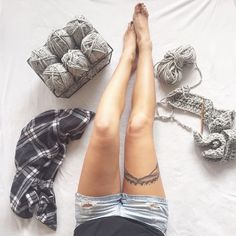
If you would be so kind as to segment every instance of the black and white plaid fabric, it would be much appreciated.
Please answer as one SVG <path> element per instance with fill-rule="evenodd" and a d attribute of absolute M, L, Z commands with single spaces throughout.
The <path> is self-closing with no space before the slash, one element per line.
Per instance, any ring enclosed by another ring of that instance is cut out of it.
<path fill-rule="evenodd" d="M 71 140 L 80 139 L 91 119 L 95 116 L 94 112 L 83 109 L 75 108 L 76 109 L 56 110 L 49 110 L 39 115 L 29 122 L 27 126 L 23 128 L 20 138 L 17 144 L 15 156 L 16 174 L 11 188 L 10 201 L 11 209 L 19 216 L 25 218 L 31 218 L 35 212 L 37 219 L 55 231 L 57 225 L 56 208 L 56 203 L 53 188 L 53 183 L 58 170 L 65 156 L 66 148 L 66 144 Z"/>

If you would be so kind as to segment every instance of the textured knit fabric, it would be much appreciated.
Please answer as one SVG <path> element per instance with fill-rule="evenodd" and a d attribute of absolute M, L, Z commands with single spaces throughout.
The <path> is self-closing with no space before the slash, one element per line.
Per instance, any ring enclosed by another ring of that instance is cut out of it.
<path fill-rule="evenodd" d="M 96 113 L 82 109 L 76 108 L 75 109 L 57 110 L 49 110 L 39 115 L 29 122 L 27 126 L 23 128 L 16 149 L 15 158 L 16 172 L 11 189 L 10 198 L 10 205 L 12 210 L 19 216 L 23 218 L 31 218 L 35 212 L 38 220 L 52 229 L 56 230 L 57 223 L 56 210 L 56 203 L 53 188 L 53 183 L 57 172 L 65 156 L 66 148 L 66 144 L 71 140 L 80 139 L 91 119 L 92 119 Z"/>
<path fill-rule="evenodd" d="M 200 133 L 196 132 L 194 132 L 194 139 L 197 145 L 198 145 L 203 148 L 202 155 L 205 159 L 213 161 L 219 161 L 223 162 L 224 161 L 228 161 L 234 159 L 236 159 L 236 129 L 227 129 L 225 130 L 224 130 L 220 133 L 212 133 L 205 137 L 203 137 Z"/>
<path fill-rule="evenodd" d="M 226 161 L 236 159 L 236 129 L 234 129 L 235 111 L 229 110 L 224 110 L 216 109 L 213 104 L 211 100 L 199 95 L 190 93 L 190 87 L 182 87 L 174 90 L 169 93 L 166 97 L 164 102 L 172 107 L 195 114 L 202 118 L 203 122 L 207 127 L 210 132 L 205 138 L 199 132 L 195 131 L 193 133 L 194 140 L 197 145 L 204 148 L 202 152 L 202 156 L 208 160 L 217 161 Z M 178 121 L 173 117 L 169 117 L 174 121 Z M 183 127 L 185 126 L 179 122 Z"/>
<path fill-rule="evenodd" d="M 110 217 L 105 217 L 93 220 L 88 221 L 80 225 L 76 228 L 74 232 L 74 236 L 114 236 L 164 236 L 164 234 L 160 231 L 151 226 L 135 220 L 118 216 L 112 216 Z"/>
<path fill-rule="evenodd" d="M 202 105 L 204 106 L 204 115 L 203 120 L 210 132 L 220 132 L 223 130 L 232 128 L 234 124 L 235 112 L 233 111 L 225 110 L 221 110 L 214 108 L 213 103 L 210 99 L 205 98 L 202 96 L 195 94 L 189 92 L 189 88 L 187 87 L 181 87 L 183 88 L 178 88 L 174 90 L 170 93 L 168 94 L 166 99 L 168 104 L 175 108 L 176 108 L 193 113 L 201 117 L 201 113 Z"/>
<path fill-rule="evenodd" d="M 163 59 L 155 65 L 154 69 L 155 77 L 159 79 L 160 81 L 165 83 L 168 84 L 175 84 L 181 81 L 186 73 L 187 71 L 195 69 L 199 70 L 197 66 L 196 59 L 196 55 L 195 51 L 193 47 L 189 45 L 184 45 L 186 46 L 181 46 L 175 49 L 167 51 L 167 53 L 165 54 Z"/>

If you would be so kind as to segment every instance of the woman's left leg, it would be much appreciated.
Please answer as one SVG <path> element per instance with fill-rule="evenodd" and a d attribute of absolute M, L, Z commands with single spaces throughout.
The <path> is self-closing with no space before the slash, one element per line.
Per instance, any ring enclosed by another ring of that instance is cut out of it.
<path fill-rule="evenodd" d="M 132 108 L 128 124 L 125 141 L 125 169 L 123 189 L 125 193 L 137 195 L 151 195 L 165 197 L 164 189 L 162 183 L 159 171 L 153 136 L 153 123 L 154 119 L 156 98 L 155 95 L 155 86 L 152 56 L 152 45 L 150 37 L 148 22 L 148 13 L 144 4 L 137 4 L 135 8 L 133 21 L 137 37 L 137 45 L 139 52 L 137 67 L 137 76 L 133 90 L 132 101 Z"/>
<path fill-rule="evenodd" d="M 101 196 L 120 193 L 120 184 L 119 157 L 119 128 L 120 118 L 124 108 L 126 91 L 132 68 L 135 59 L 136 43 L 136 36 L 133 25 L 130 23 L 124 37 L 124 47 L 120 61 L 113 75 L 100 100 L 94 122 L 93 129 L 83 166 L 78 188 L 78 192 L 83 195 L 92 196 Z"/>
<path fill-rule="evenodd" d="M 161 179 L 157 161 L 157 158 L 153 136 L 153 125 L 155 109 L 155 85 L 153 69 L 152 54 L 152 48 L 148 25 L 148 13 L 144 4 L 138 4 L 135 8 L 134 17 L 133 21 L 137 37 L 137 44 L 139 52 L 139 56 L 137 66 L 137 76 L 133 90 L 132 101 L 132 108 L 127 129 L 125 141 L 125 168 L 123 188 L 124 193 L 121 200 L 122 204 L 121 216 L 133 219 L 149 225 L 155 228 L 165 234 L 167 228 L 168 214 L 168 205 L 165 198 L 165 194 Z"/>

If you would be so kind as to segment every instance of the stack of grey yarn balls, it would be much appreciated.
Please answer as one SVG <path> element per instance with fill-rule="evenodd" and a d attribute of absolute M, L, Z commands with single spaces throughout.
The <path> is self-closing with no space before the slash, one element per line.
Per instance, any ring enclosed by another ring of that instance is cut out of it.
<path fill-rule="evenodd" d="M 62 29 L 55 30 L 49 37 L 45 45 L 37 50 L 33 51 L 28 61 L 30 65 L 38 75 L 42 78 L 45 83 L 54 94 L 59 97 L 69 90 L 74 86 L 76 86 L 79 80 L 99 61 L 106 57 L 109 52 L 109 47 L 107 43 L 84 16 L 80 16 L 71 21 Z"/>

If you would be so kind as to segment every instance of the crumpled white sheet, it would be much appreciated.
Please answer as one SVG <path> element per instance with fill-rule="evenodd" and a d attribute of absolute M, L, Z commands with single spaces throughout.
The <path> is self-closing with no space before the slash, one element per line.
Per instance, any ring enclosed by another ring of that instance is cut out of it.
<path fill-rule="evenodd" d="M 65 236 L 73 234 L 75 222 L 74 217 L 74 194 L 76 190 L 79 177 L 92 126 L 90 125 L 81 140 L 75 141 L 70 145 L 64 162 L 57 176 L 55 183 L 55 189 L 58 211 L 58 228 L 56 234 L 35 219 L 29 220 L 23 220 L 13 214 L 9 206 L 9 192 L 15 171 L 14 162 L 15 146 L 22 128 L 28 121 L 41 112 L 53 108 L 84 107 L 95 111 L 100 97 L 118 61 L 122 46 L 122 36 L 127 24 L 131 20 L 133 8 L 137 1 L 116 0 L 69 0 L 49 0 L 45 1 L 37 0 L 0 0 L 0 77 L 1 81 L 0 92 L 1 113 L 0 124 L 0 235 L 12 236 L 51 235 Z M 162 177 L 169 202 L 169 219 L 168 236 L 236 236 L 236 161 L 221 165 L 221 164 L 207 162 L 201 158 L 198 148 L 194 146 L 192 136 L 175 124 L 156 122 L 154 127 L 156 146 Z M 236 109 L 235 65 L 236 61 L 236 0 L 158 0 L 145 1 L 150 12 L 150 25 L 153 44 L 153 58 L 155 63 L 161 59 L 167 50 L 185 44 L 191 44 L 196 50 L 198 64 L 203 74 L 203 83 L 193 91 L 212 99 L 217 108 Z M 32 49 L 42 45 L 53 28 L 60 28 L 70 19 L 79 14 L 85 15 L 93 24 L 114 49 L 111 64 L 92 81 L 69 99 L 57 99 L 45 86 L 26 62 Z M 121 131 L 122 144 L 124 139 L 124 133 L 130 107 L 130 96 L 134 79 L 130 81 L 127 99 L 127 106 L 122 118 Z M 200 121 L 191 117 L 179 115 L 179 118 L 195 128 L 200 128 Z M 171 89 L 157 84 L 157 99 L 163 96 Z M 123 147 L 121 147 L 121 163 L 123 163 Z"/>

